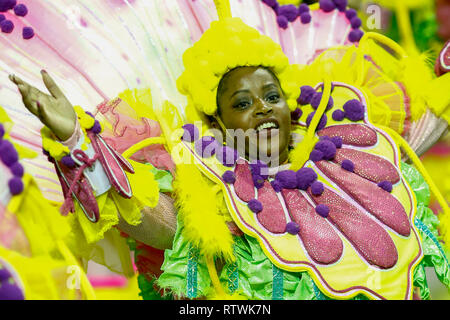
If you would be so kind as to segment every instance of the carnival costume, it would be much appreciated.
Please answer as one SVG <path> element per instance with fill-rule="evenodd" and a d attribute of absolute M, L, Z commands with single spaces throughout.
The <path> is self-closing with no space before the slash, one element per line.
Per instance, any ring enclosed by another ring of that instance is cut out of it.
<path fill-rule="evenodd" d="M 0 108 L 0 148 L 1 152 L 0 173 L 1 192 L 0 197 L 0 299 L 91 299 L 95 297 L 93 290 L 82 268 L 69 247 L 71 230 L 66 219 L 58 214 L 57 208 L 44 198 L 31 175 L 26 173 L 21 161 L 25 158 L 35 156 L 34 151 L 11 142 L 8 133 L 12 127 L 12 123 L 4 111 Z M 68 282 L 70 272 L 78 278 Z"/>
<path fill-rule="evenodd" d="M 434 134 L 418 125 L 424 116 L 434 117 L 439 124 L 449 120 L 449 73 L 435 79 L 422 59 L 409 56 L 397 45 L 385 37 L 360 30 L 361 22 L 354 11 L 346 8 L 346 1 L 322 1 L 316 6 L 281 6 L 275 1 L 215 1 L 219 20 L 214 22 L 215 8 L 211 1 L 180 1 L 164 5 L 151 16 L 170 31 L 179 28 L 166 18 L 171 14 L 182 19 L 185 32 L 169 38 L 162 27 L 152 30 L 146 43 L 133 42 L 142 52 L 151 51 L 150 76 L 134 78 L 152 89 L 125 90 L 118 98 L 104 102 L 89 113 L 77 107 L 78 127 L 68 141 L 57 142 L 44 127 L 42 147 L 55 166 L 65 196 L 60 210 L 71 220 L 72 231 L 80 247 L 76 251 L 86 259 L 95 259 L 118 271 L 126 272 L 127 254 L 115 225 L 126 234 L 128 226 L 140 226 L 145 210 L 157 210 L 168 194 L 175 198 L 176 230 L 171 248 L 164 251 L 141 245 L 137 255 L 138 268 L 141 273 L 140 284 L 144 298 L 157 298 L 156 287 L 163 297 L 261 299 L 413 299 L 413 287 L 418 287 L 420 297 L 429 298 L 424 269 L 433 265 L 440 280 L 449 286 L 449 263 L 437 232 L 438 223 L 444 241 L 448 243 L 449 211 L 445 201 L 404 138 L 426 142 Z M 216 140 L 211 134 L 208 117 L 217 113 L 216 95 L 219 82 L 228 71 L 241 66 L 260 66 L 270 69 L 279 80 L 291 113 L 293 138 L 288 164 L 270 169 L 262 162 L 250 162 L 232 148 Z M 70 61 L 72 70 L 78 70 L 96 92 L 105 98 L 103 92 L 69 56 L 73 53 L 65 51 L 64 61 Z M 430 189 L 437 197 L 444 212 L 438 220 L 428 207 Z M 100 238 L 115 246 L 121 264 L 112 266 Z M 101 50 L 115 62 L 129 61 L 129 53 Z M 150 13 L 138 3 L 126 2 L 125 8 L 132 8 L 123 18 L 139 17 L 137 8 Z M 190 46 L 183 55 L 183 68 L 176 51 Z M 412 160 L 416 168 L 401 161 L 402 155 Z M 83 35 L 92 46 L 92 34 L 82 31 Z M 187 105 L 175 90 L 175 77 L 177 90 L 187 97 Z M 33 3 L 32 10 L 46 9 Z M 143 59 L 138 54 L 130 65 Z M 102 11 L 105 19 L 115 15 Z M 86 28 L 95 20 L 83 21 Z M 115 84 L 103 85 L 111 91 Z M 101 9 L 100 3 L 88 8 Z"/>

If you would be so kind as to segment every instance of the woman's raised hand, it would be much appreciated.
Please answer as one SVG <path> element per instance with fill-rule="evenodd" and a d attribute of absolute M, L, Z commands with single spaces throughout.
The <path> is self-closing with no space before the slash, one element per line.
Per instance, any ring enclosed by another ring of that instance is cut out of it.
<path fill-rule="evenodd" d="M 57 138 L 62 141 L 66 140 L 71 137 L 75 129 L 77 116 L 72 105 L 54 81 L 46 71 L 42 69 L 41 73 L 43 81 L 50 94 L 49 95 L 30 85 L 15 75 L 9 75 L 9 79 L 16 84 L 21 94 L 23 102 L 26 108 L 33 114 L 56 135 Z"/>

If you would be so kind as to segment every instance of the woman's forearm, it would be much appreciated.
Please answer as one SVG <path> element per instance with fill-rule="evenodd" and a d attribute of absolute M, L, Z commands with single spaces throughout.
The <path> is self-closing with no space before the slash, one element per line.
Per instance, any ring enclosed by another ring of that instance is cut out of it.
<path fill-rule="evenodd" d="M 135 226 L 126 223 L 124 219 L 119 216 L 119 221 L 118 228 L 122 231 L 126 233 L 131 237 L 152 247 L 163 250 L 171 248 L 176 229 L 176 213 L 172 198 L 162 193 L 160 193 L 158 204 L 155 208 L 144 207 L 142 210 L 142 221 L 139 225 Z"/>

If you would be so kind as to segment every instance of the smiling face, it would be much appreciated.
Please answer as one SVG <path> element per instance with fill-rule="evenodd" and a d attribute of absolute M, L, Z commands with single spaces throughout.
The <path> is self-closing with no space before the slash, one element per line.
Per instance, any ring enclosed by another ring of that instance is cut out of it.
<path fill-rule="evenodd" d="M 273 164 L 281 164 L 287 160 L 290 135 L 290 126 L 291 120 L 290 111 L 278 80 L 271 71 L 262 67 L 240 67 L 230 71 L 223 77 L 219 86 L 217 96 L 218 116 L 226 129 L 241 129 L 245 134 L 245 145 L 239 148 L 239 141 L 235 141 L 239 150 L 245 149 L 247 159 L 259 159 Z"/>

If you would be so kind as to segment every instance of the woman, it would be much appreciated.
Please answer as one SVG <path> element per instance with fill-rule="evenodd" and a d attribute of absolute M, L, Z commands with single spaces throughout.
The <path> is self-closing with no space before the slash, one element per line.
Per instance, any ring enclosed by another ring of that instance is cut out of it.
<path fill-rule="evenodd" d="M 220 22 L 214 22 L 201 38 L 184 56 L 185 71 L 177 83 L 179 90 L 188 97 L 187 115 L 190 121 L 203 120 L 200 127 L 193 124 L 185 125 L 181 144 L 171 148 L 176 166 L 174 189 L 176 194 L 177 228 L 174 236 L 169 225 L 158 238 L 173 239 L 172 247 L 166 251 L 158 286 L 179 297 L 198 298 L 238 294 L 247 298 L 278 299 L 318 299 L 326 296 L 334 298 L 412 298 L 413 285 L 420 286 L 424 265 L 418 266 L 424 254 L 414 217 L 427 215 L 425 198 L 417 208 L 411 187 L 404 180 L 408 166 L 400 163 L 394 141 L 371 124 L 367 116 L 370 100 L 352 85 L 327 79 L 327 54 L 332 54 L 340 67 L 351 61 L 355 71 L 367 62 L 357 49 L 328 51 L 307 69 L 290 64 L 278 45 L 237 19 L 228 18 L 227 3 L 218 3 Z M 120 171 L 115 180 L 106 155 L 111 149 L 96 149 L 90 154 L 89 143 L 102 144 L 94 124 L 80 111 L 76 113 L 84 131 L 80 132 L 72 106 L 44 71 L 43 79 L 52 96 L 46 96 L 12 75 L 11 80 L 18 85 L 27 108 L 41 120 L 75 154 L 77 150 L 84 150 L 88 157 L 79 167 L 92 167 L 95 159 L 103 159 L 102 167 L 112 188 L 99 195 L 95 177 L 102 173 L 93 173 L 89 180 L 97 198 L 98 210 L 87 197 L 85 214 L 100 226 L 79 222 L 88 242 L 94 243 L 107 228 L 118 223 L 117 211 L 127 223 L 119 224 L 131 237 L 139 228 L 128 228 L 127 224 L 140 226 L 140 211 L 144 213 L 142 220 L 160 214 L 158 221 L 173 221 L 175 209 L 162 195 L 155 210 L 154 188 L 149 192 L 131 180 L 149 170 L 133 162 L 135 175 L 127 174 L 135 196 L 129 201 L 121 200 L 114 192 L 127 197 L 127 185 Z M 177 162 L 177 151 L 188 153 L 191 163 Z M 112 155 L 125 171 L 133 171 L 118 154 Z M 230 128 L 247 133 L 239 146 L 239 136 L 231 135 Z M 67 184 L 69 200 L 75 189 L 72 182 Z M 56 153 L 50 155 L 60 167 L 64 156 L 57 159 Z M 427 297 L 427 287 L 422 285 L 420 295 Z M 148 181 L 154 181 L 155 176 L 147 175 Z M 145 201 L 150 193 L 154 199 Z M 347 274 L 350 266 L 354 274 Z"/>

